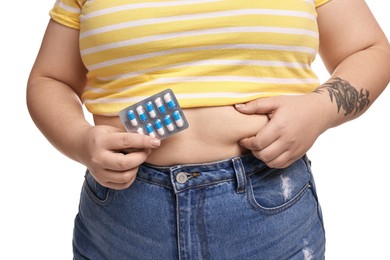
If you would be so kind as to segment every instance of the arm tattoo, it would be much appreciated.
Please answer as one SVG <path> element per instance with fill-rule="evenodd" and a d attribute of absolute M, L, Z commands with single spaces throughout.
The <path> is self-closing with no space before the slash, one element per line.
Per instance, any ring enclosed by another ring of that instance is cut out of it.
<path fill-rule="evenodd" d="M 365 107 L 369 105 L 370 101 L 369 96 L 369 91 L 367 90 L 361 89 L 359 93 L 355 88 L 347 81 L 337 77 L 335 77 L 330 81 L 322 85 L 313 91 L 316 93 L 321 93 L 326 90 L 328 91 L 332 104 L 335 100 L 338 110 L 338 114 L 343 107 L 345 117 L 346 116 L 353 113 L 354 116 L 357 113 L 362 111 Z"/>

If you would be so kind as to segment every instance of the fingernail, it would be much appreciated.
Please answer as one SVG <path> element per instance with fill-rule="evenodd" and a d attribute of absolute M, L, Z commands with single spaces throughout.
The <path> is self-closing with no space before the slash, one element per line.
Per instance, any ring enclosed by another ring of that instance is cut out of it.
<path fill-rule="evenodd" d="M 160 146 L 161 142 L 159 139 L 152 139 L 151 142 L 152 145 L 158 147 L 156 146 Z"/>
<path fill-rule="evenodd" d="M 238 108 L 243 108 L 247 105 L 243 104 L 235 104 L 235 107 Z"/>

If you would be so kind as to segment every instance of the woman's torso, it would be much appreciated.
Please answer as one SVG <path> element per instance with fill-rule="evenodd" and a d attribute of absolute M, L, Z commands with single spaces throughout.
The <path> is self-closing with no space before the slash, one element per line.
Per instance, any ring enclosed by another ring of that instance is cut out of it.
<path fill-rule="evenodd" d="M 183 110 L 190 126 L 185 130 L 163 140 L 161 146 L 153 150 L 146 162 L 155 165 L 164 166 L 180 164 L 186 164 L 201 163 L 215 161 L 250 152 L 239 145 L 239 140 L 246 137 L 254 136 L 268 121 L 268 117 L 264 115 L 246 115 L 239 112 L 232 106 L 217 107 L 186 109 Z M 95 115 L 94 120 L 97 125 L 109 125 L 124 129 L 123 124 L 118 117 L 110 117 Z"/>
<path fill-rule="evenodd" d="M 233 104 L 246 102 L 258 98 L 284 94 L 296 94 L 310 92 L 318 85 L 318 80 L 309 65 L 316 55 L 318 44 L 318 36 L 315 7 L 316 1 L 240 1 L 173 1 L 133 2 L 125 0 L 111 1 L 81 1 L 82 6 L 74 5 L 81 13 L 74 19 L 79 19 L 81 57 L 88 70 L 88 83 L 82 97 L 88 110 L 94 114 L 95 123 L 123 127 L 119 117 L 112 117 L 122 108 L 167 88 L 173 89 L 189 123 L 189 128 L 163 141 L 160 148 L 154 149 L 147 162 L 156 165 L 168 165 L 207 162 L 223 159 L 249 152 L 239 145 L 239 140 L 246 137 L 254 136 L 268 121 L 267 115 L 244 115 L 235 110 Z"/>
<path fill-rule="evenodd" d="M 259 98 L 280 95 L 291 95 L 312 92 L 320 82 L 309 66 L 316 56 L 319 41 L 315 5 L 314 1 L 289 0 L 239 1 L 228 0 L 224 1 L 206 0 L 184 1 L 146 0 L 88 1 L 82 0 L 78 15 L 80 34 L 80 46 L 81 58 L 88 71 L 88 81 L 82 97 L 87 109 L 94 114 L 113 116 L 121 109 L 168 88 L 173 90 L 182 108 L 229 106 L 250 101 Z M 60 9 L 55 17 L 59 19 L 64 10 Z M 66 0 L 72 2 L 77 0 Z"/>

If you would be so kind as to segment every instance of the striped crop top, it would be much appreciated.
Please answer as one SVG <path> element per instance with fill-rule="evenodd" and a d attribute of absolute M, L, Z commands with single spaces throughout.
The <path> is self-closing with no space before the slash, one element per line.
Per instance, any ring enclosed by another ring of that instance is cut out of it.
<path fill-rule="evenodd" d="M 121 109 L 167 88 L 172 88 L 182 108 L 229 105 L 249 101 L 257 98 L 278 95 L 292 95 L 310 92 L 319 85 L 319 80 L 310 67 L 317 53 L 319 40 L 316 16 L 316 7 L 330 0 L 157 0 L 57 0 L 50 14 L 51 18 L 60 24 L 80 30 L 80 51 L 83 62 L 88 70 L 86 87 L 82 97 L 85 106 L 91 113 L 110 116 L 115 115 Z"/>

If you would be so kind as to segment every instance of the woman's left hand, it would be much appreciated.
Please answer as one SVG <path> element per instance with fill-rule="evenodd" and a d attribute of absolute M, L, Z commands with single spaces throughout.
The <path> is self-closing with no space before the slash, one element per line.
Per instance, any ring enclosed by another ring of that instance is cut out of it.
<path fill-rule="evenodd" d="M 246 138 L 240 140 L 240 145 L 252 151 L 253 155 L 267 164 L 270 168 L 283 168 L 287 167 L 300 158 L 310 149 L 319 135 L 327 129 L 330 115 L 328 105 L 332 103 L 328 100 L 324 102 L 324 95 L 320 95 L 316 93 L 295 96 L 281 96 L 259 99 L 243 104 L 236 105 L 236 109 L 240 112 L 246 114 L 261 114 L 268 115 L 270 121 L 255 136 Z"/>

